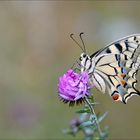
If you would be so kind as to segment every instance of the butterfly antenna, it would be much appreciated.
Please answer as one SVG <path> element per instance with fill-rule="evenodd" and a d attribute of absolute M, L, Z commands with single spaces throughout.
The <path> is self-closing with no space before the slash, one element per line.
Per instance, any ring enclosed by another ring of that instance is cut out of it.
<path fill-rule="evenodd" d="M 78 45 L 83 52 L 85 52 L 85 48 L 84 50 L 81 45 L 77 42 L 73 36 L 74 36 L 74 34 L 70 34 L 70 38 Z"/>
<path fill-rule="evenodd" d="M 85 54 L 86 53 L 86 49 L 82 36 L 84 33 L 82 31 L 79 35 L 82 42 L 84 49 Z"/>
<path fill-rule="evenodd" d="M 72 66 L 71 65 L 71 69 L 78 70 L 80 70 L 81 66 L 81 64 L 76 60 Z M 77 63 L 78 65 L 79 66 L 76 65 Z M 76 67 L 76 68 L 73 67 L 77 66 Z"/>

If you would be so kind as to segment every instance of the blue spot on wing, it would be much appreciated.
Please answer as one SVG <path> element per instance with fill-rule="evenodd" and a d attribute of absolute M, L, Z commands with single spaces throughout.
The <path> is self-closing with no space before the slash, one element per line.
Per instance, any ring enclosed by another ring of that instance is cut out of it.
<path fill-rule="evenodd" d="M 126 62 L 122 61 L 120 63 L 119 61 L 119 66 L 122 67 L 124 67 L 125 63 Z"/>
<path fill-rule="evenodd" d="M 125 89 L 121 86 L 120 86 L 117 88 L 119 93 L 122 94 L 122 95 L 127 93 Z"/>
<path fill-rule="evenodd" d="M 123 67 L 121 70 L 123 74 L 124 73 L 127 74 L 127 69 Z"/>

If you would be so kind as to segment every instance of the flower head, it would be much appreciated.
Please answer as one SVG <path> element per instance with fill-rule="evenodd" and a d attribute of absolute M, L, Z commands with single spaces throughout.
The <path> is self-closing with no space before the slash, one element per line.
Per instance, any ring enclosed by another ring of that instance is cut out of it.
<path fill-rule="evenodd" d="M 66 74 L 65 74 L 59 78 L 59 82 L 58 86 L 59 94 L 60 97 L 65 103 L 70 102 L 70 106 L 71 105 L 76 102 L 79 103 L 81 103 L 82 102 L 84 97 L 90 95 L 89 91 L 90 87 L 89 82 L 89 76 L 87 72 L 83 72 L 80 74 L 77 73 L 71 69 L 67 71 Z"/>

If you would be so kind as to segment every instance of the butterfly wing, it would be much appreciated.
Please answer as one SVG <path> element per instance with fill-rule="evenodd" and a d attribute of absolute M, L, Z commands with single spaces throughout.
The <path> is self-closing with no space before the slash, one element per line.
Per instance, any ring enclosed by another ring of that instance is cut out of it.
<path fill-rule="evenodd" d="M 140 95 L 140 93 L 136 88 L 137 81 L 136 79 L 136 75 L 140 66 L 140 35 L 136 35 L 128 37 L 115 42 L 103 49 L 98 51 L 98 52 L 93 55 L 91 55 L 92 62 L 94 65 L 94 69 L 92 66 L 89 70 L 89 73 L 92 73 L 92 81 L 97 88 L 103 92 L 107 92 L 105 91 L 107 90 L 114 100 L 121 101 L 124 103 L 126 103 L 128 99 L 134 95 Z"/>

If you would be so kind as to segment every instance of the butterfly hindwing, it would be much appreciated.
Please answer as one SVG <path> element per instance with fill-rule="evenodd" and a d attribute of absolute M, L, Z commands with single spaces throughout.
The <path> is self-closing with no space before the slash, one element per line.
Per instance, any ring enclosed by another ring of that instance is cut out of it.
<path fill-rule="evenodd" d="M 136 75 L 140 66 L 140 35 L 136 35 L 134 36 L 127 37 L 116 42 L 115 42 L 103 49 L 98 51 L 95 55 L 91 55 L 92 62 L 94 63 L 94 69 L 92 66 L 88 71 L 93 74 L 92 75 L 93 82 L 97 88 L 103 92 L 107 90 L 114 100 L 121 101 L 125 103 L 126 103 L 129 98 L 134 95 L 140 95 L 139 91 L 136 88 L 137 81 L 136 79 Z"/>

